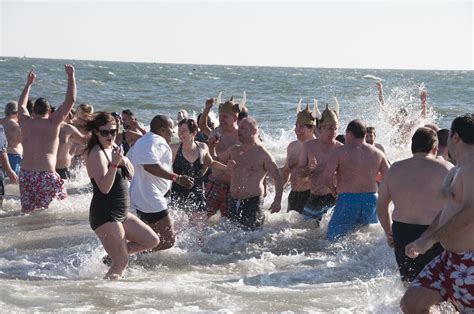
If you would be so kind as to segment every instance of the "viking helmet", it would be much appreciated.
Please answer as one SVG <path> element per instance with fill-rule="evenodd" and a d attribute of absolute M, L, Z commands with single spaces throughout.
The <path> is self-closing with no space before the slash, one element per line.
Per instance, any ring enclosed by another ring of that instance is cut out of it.
<path fill-rule="evenodd" d="M 335 109 L 333 110 L 329 109 L 329 105 L 327 103 L 326 105 L 326 109 L 322 112 L 321 117 L 318 121 L 318 126 L 332 125 L 336 124 L 337 126 L 339 123 L 339 104 L 336 97 L 334 97 L 335 103 Z"/>
<path fill-rule="evenodd" d="M 296 123 L 307 125 L 316 126 L 316 122 L 318 118 L 321 115 L 317 107 L 317 101 L 318 100 L 314 99 L 314 107 L 312 112 L 309 107 L 309 103 L 307 103 L 305 110 L 301 110 L 301 105 L 302 99 L 300 99 L 298 104 L 297 107 L 297 118 Z"/>
<path fill-rule="evenodd" d="M 220 92 L 218 97 L 219 107 L 218 112 L 221 113 L 226 113 L 230 114 L 237 115 L 241 112 L 245 105 L 247 99 L 246 98 L 246 94 L 244 90 L 240 103 L 236 103 L 233 96 L 227 101 L 223 103 L 220 102 L 220 100 L 222 92 Z"/>

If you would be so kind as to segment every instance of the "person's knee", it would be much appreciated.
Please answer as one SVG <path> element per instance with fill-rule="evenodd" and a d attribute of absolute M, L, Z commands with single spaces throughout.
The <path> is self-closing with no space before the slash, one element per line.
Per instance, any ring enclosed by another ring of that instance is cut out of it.
<path fill-rule="evenodd" d="M 160 244 L 160 240 L 159 236 L 155 233 L 152 233 L 147 239 L 144 245 L 148 248 L 146 249 L 152 249 L 159 245 Z"/>
<path fill-rule="evenodd" d="M 417 288 L 409 288 L 405 293 L 400 302 L 400 307 L 403 313 L 419 313 L 424 311 L 427 310 L 426 306 L 423 304 L 422 299 Z M 429 305 L 428 308 L 429 310 Z"/>

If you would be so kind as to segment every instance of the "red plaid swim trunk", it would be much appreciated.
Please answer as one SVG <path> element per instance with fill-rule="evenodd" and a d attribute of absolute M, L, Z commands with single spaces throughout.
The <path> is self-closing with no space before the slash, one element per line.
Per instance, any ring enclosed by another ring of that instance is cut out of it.
<path fill-rule="evenodd" d="M 33 171 L 22 169 L 20 171 L 19 178 L 20 200 L 23 213 L 28 213 L 40 208 L 48 208 L 49 205 L 54 198 L 62 200 L 67 198 L 67 193 L 64 187 L 64 182 L 56 172 L 44 171 Z"/>
<path fill-rule="evenodd" d="M 219 209 L 222 217 L 228 217 L 231 198 L 230 193 L 230 187 L 228 184 L 216 181 L 216 180 L 209 178 L 206 187 L 205 191 L 206 201 L 208 209 L 208 217 L 209 217 L 217 213 Z"/>
<path fill-rule="evenodd" d="M 443 299 L 452 303 L 459 312 L 469 312 L 474 311 L 474 251 L 468 251 L 460 253 L 456 253 L 444 251 L 429 263 L 420 273 L 411 285 L 412 287 L 421 286 L 429 289 L 438 291 Z"/>

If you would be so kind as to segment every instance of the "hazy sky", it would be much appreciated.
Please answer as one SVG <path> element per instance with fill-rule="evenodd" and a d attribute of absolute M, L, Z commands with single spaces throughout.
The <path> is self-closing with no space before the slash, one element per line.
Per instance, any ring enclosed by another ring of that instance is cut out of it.
<path fill-rule="evenodd" d="M 473 69 L 473 6 L 471 1 L 423 1 L 414 3 L 410 1 L 332 1 L 282 2 L 260 1 L 232 2 L 228 1 L 210 2 L 196 1 L 182 2 L 144 1 L 140 2 L 122 1 L 117 2 L 107 1 L 10 1 L 0 0 L 0 55 L 75 59 L 135 61 L 178 63 L 257 65 L 324 67 L 431 69 Z"/>

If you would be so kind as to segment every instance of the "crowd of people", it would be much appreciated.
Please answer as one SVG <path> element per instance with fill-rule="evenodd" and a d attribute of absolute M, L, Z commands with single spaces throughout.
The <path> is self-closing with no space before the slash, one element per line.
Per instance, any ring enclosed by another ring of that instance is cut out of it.
<path fill-rule="evenodd" d="M 203 231 L 209 218 L 219 212 L 221 217 L 245 231 L 252 231 L 262 227 L 268 214 L 263 207 L 268 182 L 272 182 L 274 197 L 269 210 L 273 214 L 281 210 L 284 187 L 289 182 L 288 211 L 296 211 L 318 228 L 323 218 L 332 212 L 327 229 L 327 240 L 337 241 L 363 226 L 380 222 L 389 246 L 393 247 L 402 280 L 408 288 L 401 302 L 402 310 L 408 312 L 421 312 L 442 301 L 449 301 L 460 311 L 474 309 L 474 114 L 466 114 L 453 120 L 450 130 L 440 129 L 432 124 L 416 129 L 414 120 L 403 119 L 405 111 L 398 112 L 392 120 L 402 142 L 411 140 L 412 157 L 391 164 L 382 145 L 376 142 L 376 130 L 359 119 L 350 120 L 342 137 L 339 133 L 340 107 L 336 97 L 333 110 L 329 105 L 320 113 L 316 99 L 313 110 L 298 104 L 294 131 L 297 139 L 289 144 L 284 166 L 280 169 L 259 135 L 259 124 L 247 109 L 245 92 L 239 103 L 235 100 L 208 99 L 197 121 L 190 118 L 185 110 L 181 110 L 176 121 L 165 115 L 154 115 L 147 131 L 130 109 L 119 112 L 95 112 L 91 104 L 81 104 L 74 108 L 76 101 L 75 68 L 67 63 L 65 70 L 68 81 L 65 99 L 61 106 L 53 108 L 45 97 L 30 101 L 29 95 L 36 78 L 35 71 L 30 71 L 18 103 L 11 101 L 5 107 L 5 115 L 0 124 L 1 179 L 0 194 L 4 195 L 3 174 L 7 175 L 11 184 L 19 183 L 22 212 L 26 214 L 38 209 L 47 208 L 53 199 L 63 199 L 68 196 L 63 182 L 74 177 L 71 169 L 85 165 L 92 185 L 93 194 L 90 206 L 89 222 L 108 255 L 103 260 L 111 266 L 104 278 L 119 279 L 127 267 L 129 254 L 170 248 L 175 244 L 176 232 L 170 210 L 184 211 L 198 231 L 197 238 L 202 241 Z M 219 126 L 215 127 L 208 117 L 214 106 L 218 106 Z M 426 115 L 427 92 L 421 91 L 422 106 L 420 116 Z M 377 82 L 381 107 L 386 106 L 382 91 L 382 84 Z M 179 143 L 171 143 L 176 123 Z"/>

